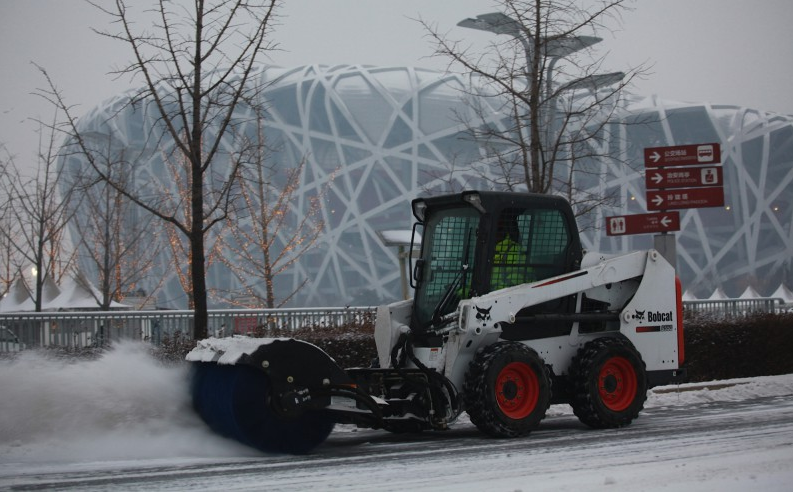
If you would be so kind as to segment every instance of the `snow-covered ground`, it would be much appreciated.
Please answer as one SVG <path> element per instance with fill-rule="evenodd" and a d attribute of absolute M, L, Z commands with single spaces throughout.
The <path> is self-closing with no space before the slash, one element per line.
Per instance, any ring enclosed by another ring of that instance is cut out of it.
<path fill-rule="evenodd" d="M 32 351 L 12 360 L 0 360 L 0 489 L 18 486 L 44 487 L 58 485 L 77 489 L 174 490 L 186 489 L 225 490 L 331 490 L 640 490 L 793 490 L 793 375 L 745 379 L 657 388 L 650 393 L 644 414 L 629 428 L 607 431 L 590 431 L 579 424 L 566 405 L 553 406 L 540 429 L 521 441 L 484 439 L 464 417 L 449 433 L 424 433 L 418 438 L 338 425 L 328 442 L 306 457 L 267 456 L 210 433 L 190 408 L 186 369 L 158 365 L 141 344 L 121 344 L 98 360 L 67 361 L 44 358 Z"/>

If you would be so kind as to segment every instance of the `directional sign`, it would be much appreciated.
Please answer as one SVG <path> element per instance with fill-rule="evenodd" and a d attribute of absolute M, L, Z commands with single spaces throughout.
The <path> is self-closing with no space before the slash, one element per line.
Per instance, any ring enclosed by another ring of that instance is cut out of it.
<path fill-rule="evenodd" d="M 714 186 L 721 186 L 723 182 L 721 166 L 706 166 L 708 167 L 657 169 L 648 170 L 645 177 L 646 190 L 653 190 L 671 188 Z"/>
<path fill-rule="evenodd" d="M 721 186 L 700 188 L 677 189 L 658 191 L 648 191 L 646 197 L 648 210 L 666 210 L 692 208 L 715 207 L 724 205 L 724 192 Z"/>
<path fill-rule="evenodd" d="M 679 214 L 676 210 L 670 212 L 628 215 L 624 216 L 606 217 L 606 231 L 608 236 L 615 236 L 635 234 L 668 232 L 680 230 L 680 223 Z"/>
<path fill-rule="evenodd" d="M 710 143 L 708 144 L 702 144 L 645 148 L 644 152 L 645 167 L 683 166 L 696 165 L 719 164 L 721 161 L 720 143 Z"/>

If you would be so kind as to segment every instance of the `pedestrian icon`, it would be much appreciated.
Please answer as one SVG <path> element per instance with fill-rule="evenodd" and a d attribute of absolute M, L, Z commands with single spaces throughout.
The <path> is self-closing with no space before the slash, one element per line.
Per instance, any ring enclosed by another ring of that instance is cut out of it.
<path fill-rule="evenodd" d="M 626 230 L 625 217 L 610 217 L 610 230 L 612 235 L 624 234 Z"/>

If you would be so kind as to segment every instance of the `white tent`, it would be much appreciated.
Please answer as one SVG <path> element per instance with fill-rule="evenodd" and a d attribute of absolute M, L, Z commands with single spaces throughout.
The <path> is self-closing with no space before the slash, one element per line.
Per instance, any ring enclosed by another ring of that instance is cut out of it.
<path fill-rule="evenodd" d="M 95 310 L 99 307 L 101 296 L 98 290 L 83 277 L 78 275 L 77 277 L 68 277 L 59 287 L 49 277 L 45 277 L 42 294 L 42 311 L 47 312 L 69 310 Z M 34 311 L 35 305 L 29 290 L 24 280 L 20 278 L 15 283 L 8 295 L 0 301 L 0 312 L 25 312 Z M 111 309 L 130 309 L 127 305 L 111 301 Z"/>
<path fill-rule="evenodd" d="M 97 309 L 101 302 L 101 293 L 89 282 L 81 275 L 74 277 L 70 277 L 63 282 L 60 289 L 60 295 L 41 308 L 48 311 L 74 310 Z M 129 306 L 113 301 L 111 301 L 110 309 L 128 309 Z"/>
<path fill-rule="evenodd" d="M 748 286 L 745 290 L 739 297 L 739 299 L 756 299 L 764 297 L 758 293 L 752 286 Z"/>
<path fill-rule="evenodd" d="M 47 304 L 42 308 L 51 311 L 55 311 L 69 309 L 81 310 L 82 309 L 97 309 L 99 302 L 96 297 L 88 290 L 83 287 L 73 278 L 69 278 L 61 284 L 61 292 L 59 296 Z"/>
<path fill-rule="evenodd" d="M 721 287 L 719 287 L 714 291 L 708 299 L 709 300 L 723 300 L 730 299 Z"/>
<path fill-rule="evenodd" d="M 42 297 L 42 306 L 51 302 L 61 294 L 61 290 L 55 283 L 53 279 L 48 275 L 46 275 L 43 282 Z"/>
<path fill-rule="evenodd" d="M 34 303 L 31 297 L 30 292 L 26 284 L 22 278 L 18 278 L 7 295 L 0 302 L 0 312 L 34 311 L 35 307 Z"/>
<path fill-rule="evenodd" d="M 698 300 L 697 297 L 692 294 L 687 290 L 683 293 L 682 297 L 682 301 L 694 301 Z"/>
<path fill-rule="evenodd" d="M 784 284 L 780 284 L 780 286 L 776 290 L 770 297 L 775 298 L 781 298 L 785 304 L 793 304 L 793 293 Z"/>

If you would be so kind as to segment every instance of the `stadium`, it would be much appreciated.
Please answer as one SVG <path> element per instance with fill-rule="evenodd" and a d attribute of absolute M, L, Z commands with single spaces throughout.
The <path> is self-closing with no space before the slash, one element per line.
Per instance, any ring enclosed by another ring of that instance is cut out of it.
<path fill-rule="evenodd" d="M 312 200 L 321 200 L 320 215 L 324 227 L 314 246 L 275 279 L 276 294 L 294 307 L 380 304 L 402 297 L 400 264 L 395 245 L 383 241 L 383 231 L 405 231 L 413 227 L 409 201 L 422 194 L 490 187 L 487 152 L 471 139 L 460 116 L 472 114 L 466 77 L 412 67 L 336 66 L 312 65 L 293 68 L 263 68 L 257 72 L 257 82 L 267 87 L 259 94 L 266 109 L 264 128 L 272 150 L 268 157 L 281 170 L 298 169 L 301 177 L 291 195 L 290 224 L 296 224 L 308 214 Z M 586 249 L 614 253 L 653 246 L 651 235 L 610 237 L 605 234 L 605 217 L 647 212 L 641 150 L 647 147 L 714 142 L 721 143 L 725 196 L 725 207 L 680 210 L 681 228 L 677 235 L 677 267 L 685 290 L 694 297 L 706 297 L 719 287 L 730 296 L 738 296 L 749 286 L 768 296 L 781 284 L 793 285 L 793 184 L 793 117 L 734 106 L 672 102 L 655 97 L 632 97 L 620 102 L 619 117 L 606 126 L 615 137 L 602 140 L 599 156 L 586 162 L 591 178 L 577 184 L 586 193 L 614 197 L 614 201 L 586 217 L 582 240 Z M 144 105 L 127 105 L 129 94 L 122 94 L 95 108 L 80 120 L 80 130 L 95 143 L 111 142 L 112 152 L 135 155 L 135 182 L 172 187 L 164 172 L 167 149 L 149 147 L 157 116 Z M 151 278 L 138 287 L 156 294 L 159 307 L 185 308 L 187 300 L 165 247 L 156 259 L 165 278 Z M 208 286 L 220 291 L 235 292 L 241 287 L 228 268 L 218 263 L 209 266 Z M 240 131 L 251 131 L 259 117 L 253 107 L 239 106 L 235 115 Z M 501 126 L 503 117 L 490 97 L 482 96 L 485 124 Z M 64 156 L 63 166 L 76 173 L 87 165 L 78 154 Z M 96 268 L 84 261 L 80 268 L 92 279 Z M 277 244 L 288 244 L 286 229 Z M 216 308 L 229 304 L 215 298 Z"/>

